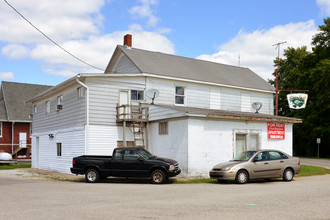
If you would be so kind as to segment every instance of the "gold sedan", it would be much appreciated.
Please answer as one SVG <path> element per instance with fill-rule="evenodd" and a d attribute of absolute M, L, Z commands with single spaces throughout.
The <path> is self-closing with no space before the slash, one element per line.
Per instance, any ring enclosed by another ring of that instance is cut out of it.
<path fill-rule="evenodd" d="M 259 150 L 257 151 L 245 151 L 237 158 L 228 162 L 220 163 L 213 167 L 211 171 L 209 172 L 210 178 L 216 179 L 220 182 L 224 180 L 235 180 L 236 183 L 243 184 L 252 179 L 262 179 L 281 178 L 285 181 L 291 181 L 296 173 L 298 175 L 301 169 L 299 157 L 292 157 L 289 155 L 280 151 L 274 150 Z"/>

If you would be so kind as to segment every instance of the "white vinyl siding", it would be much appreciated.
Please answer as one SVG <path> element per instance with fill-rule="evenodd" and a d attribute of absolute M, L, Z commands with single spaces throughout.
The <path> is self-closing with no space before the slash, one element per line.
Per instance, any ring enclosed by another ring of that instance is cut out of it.
<path fill-rule="evenodd" d="M 121 126 L 116 126 L 92 125 L 88 127 L 88 138 L 87 142 L 88 144 L 87 149 L 86 151 L 87 155 L 112 155 L 113 149 L 117 147 L 117 141 L 122 141 L 123 139 L 123 127 Z M 129 128 L 126 128 L 126 141 L 134 141 L 134 139 L 133 134 Z"/>
<path fill-rule="evenodd" d="M 241 102 L 240 91 L 236 89 L 223 88 L 222 90 L 221 103 L 221 109 L 224 110 L 240 111 L 241 109 Z"/>
<path fill-rule="evenodd" d="M 138 73 L 140 72 L 138 68 L 134 65 L 128 57 L 122 54 L 121 54 L 118 60 L 113 69 L 113 72 L 116 73 Z"/>
<path fill-rule="evenodd" d="M 252 103 L 251 102 L 250 95 L 249 93 L 241 92 L 241 97 L 240 99 L 241 103 L 241 107 L 240 111 L 245 112 L 251 112 L 252 108 L 251 107 Z"/>
<path fill-rule="evenodd" d="M 86 83 L 90 89 L 90 103 L 89 107 L 90 115 L 90 125 L 116 125 L 116 108 L 119 101 L 119 90 L 139 90 L 143 91 L 145 86 L 145 81 L 144 77 L 119 77 L 117 78 L 114 77 L 110 78 L 91 78 L 86 81 Z"/>
<path fill-rule="evenodd" d="M 39 139 L 39 149 L 36 153 L 36 147 L 32 147 L 32 167 L 42 169 L 56 171 L 71 174 L 70 169 L 72 166 L 72 158 L 78 156 L 85 154 L 85 148 L 84 127 L 73 128 L 54 131 L 49 132 L 55 134 L 53 139 L 49 137 L 48 133 L 34 133 L 32 140 L 32 146 L 36 146 L 36 140 Z M 57 156 L 57 143 L 61 143 L 62 148 L 61 151 L 61 156 Z"/>
<path fill-rule="evenodd" d="M 210 109 L 219 109 L 217 110 L 221 109 L 221 89 L 213 87 L 211 87 L 210 90 Z"/>
<path fill-rule="evenodd" d="M 85 98 L 77 99 L 76 91 L 77 87 L 70 87 L 60 92 L 65 98 L 65 107 L 63 110 L 59 111 L 56 110 L 57 104 L 57 98 L 60 94 L 54 95 L 50 98 L 49 106 L 49 113 L 45 114 L 47 105 L 42 103 L 49 99 L 42 100 L 34 104 L 39 110 L 33 114 L 33 132 L 37 133 L 41 132 L 45 132 L 51 130 L 55 130 L 80 126 L 84 126 L 85 122 Z"/>

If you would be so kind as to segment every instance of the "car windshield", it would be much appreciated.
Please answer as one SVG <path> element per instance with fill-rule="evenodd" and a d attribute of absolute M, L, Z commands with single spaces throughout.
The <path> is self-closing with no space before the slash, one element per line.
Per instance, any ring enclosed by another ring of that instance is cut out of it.
<path fill-rule="evenodd" d="M 247 161 L 258 151 L 247 151 L 243 152 L 239 155 L 236 157 L 235 157 L 233 161 Z"/>
<path fill-rule="evenodd" d="M 138 149 L 138 151 L 144 158 L 148 160 L 149 159 L 157 157 L 156 156 L 151 154 L 151 153 L 143 149 Z"/>

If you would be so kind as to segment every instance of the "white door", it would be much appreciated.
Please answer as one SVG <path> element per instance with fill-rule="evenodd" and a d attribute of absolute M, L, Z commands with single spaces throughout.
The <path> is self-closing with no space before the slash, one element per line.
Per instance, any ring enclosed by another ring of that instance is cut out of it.
<path fill-rule="evenodd" d="M 235 153 L 235 157 L 239 156 L 243 151 L 246 151 L 246 134 L 236 134 L 236 140 Z"/>
<path fill-rule="evenodd" d="M 129 95 L 127 90 L 120 90 L 119 99 L 119 106 L 126 105 L 130 104 L 129 103 Z M 120 109 L 119 113 L 122 114 L 124 113 L 128 114 L 129 112 L 129 108 L 120 108 Z M 124 116 L 119 117 L 122 119 L 123 117 Z M 126 118 L 128 117 L 127 115 Z"/>
<path fill-rule="evenodd" d="M 19 147 L 24 148 L 28 147 L 27 146 L 27 133 L 25 132 L 20 132 L 19 135 Z"/>

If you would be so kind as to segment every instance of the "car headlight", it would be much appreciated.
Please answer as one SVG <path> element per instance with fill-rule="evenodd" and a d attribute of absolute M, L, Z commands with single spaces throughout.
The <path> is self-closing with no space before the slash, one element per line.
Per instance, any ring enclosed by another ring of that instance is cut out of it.
<path fill-rule="evenodd" d="M 169 168 L 170 172 L 171 171 L 175 170 L 175 166 L 174 165 L 170 165 Z"/>
<path fill-rule="evenodd" d="M 223 170 L 223 171 L 227 171 L 231 169 L 233 166 L 227 166 L 229 167 L 225 167 Z"/>

